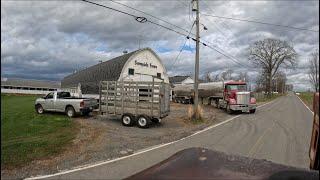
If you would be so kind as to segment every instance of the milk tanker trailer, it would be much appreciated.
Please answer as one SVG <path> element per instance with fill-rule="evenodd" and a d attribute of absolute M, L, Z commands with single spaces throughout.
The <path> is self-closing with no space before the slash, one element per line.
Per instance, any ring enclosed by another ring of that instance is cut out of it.
<path fill-rule="evenodd" d="M 247 90 L 247 86 L 246 82 L 236 81 L 222 81 L 218 82 L 199 83 L 199 97 L 200 101 L 205 102 L 205 101 L 212 105 L 216 107 L 225 109 L 229 113 L 236 111 L 255 113 L 256 107 L 256 100 L 253 96 L 251 92 Z M 176 85 L 173 89 L 173 101 L 180 103 L 188 103 L 192 104 L 194 97 L 194 91 L 193 84 L 188 84 L 184 85 Z"/>

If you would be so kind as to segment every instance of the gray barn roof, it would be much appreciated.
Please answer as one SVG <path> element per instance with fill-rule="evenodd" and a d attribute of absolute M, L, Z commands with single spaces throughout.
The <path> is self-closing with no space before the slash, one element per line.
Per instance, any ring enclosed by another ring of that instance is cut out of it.
<path fill-rule="evenodd" d="M 56 81 L 52 81 L 38 80 L 25 79 L 13 78 L 1 78 L 1 86 L 5 86 L 22 87 L 26 87 L 41 88 L 45 88 L 56 89 L 60 88 L 60 83 Z"/>
<path fill-rule="evenodd" d="M 79 83 L 81 83 L 81 89 L 83 94 L 98 94 L 99 84 L 100 81 L 114 81 L 118 80 L 121 74 L 123 67 L 130 57 L 136 53 L 136 52 L 141 51 L 147 49 L 153 51 L 149 48 L 143 48 L 145 49 L 140 49 L 123 55 L 101 63 L 95 65 L 85 69 L 77 72 L 66 77 L 61 81 L 61 87 L 63 88 L 74 87 L 78 86 Z"/>
<path fill-rule="evenodd" d="M 180 83 L 186 79 L 190 77 L 191 76 L 172 76 L 174 77 L 169 77 L 169 82 L 172 84 Z"/>

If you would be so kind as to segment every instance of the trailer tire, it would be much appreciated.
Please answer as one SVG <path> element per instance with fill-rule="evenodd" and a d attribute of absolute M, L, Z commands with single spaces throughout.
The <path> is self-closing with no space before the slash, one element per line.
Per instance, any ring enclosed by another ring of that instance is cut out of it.
<path fill-rule="evenodd" d="M 248 112 L 251 114 L 255 113 L 256 109 L 253 109 Z"/>
<path fill-rule="evenodd" d="M 44 110 L 42 106 L 43 105 L 37 104 L 35 107 L 37 113 L 39 114 L 43 114 L 44 112 Z"/>
<path fill-rule="evenodd" d="M 72 106 L 68 106 L 67 105 L 66 110 L 65 112 L 67 116 L 71 118 L 75 116 L 76 114 L 74 108 Z"/>
<path fill-rule="evenodd" d="M 137 119 L 137 124 L 139 128 L 148 128 L 151 122 L 150 118 L 148 116 L 144 115 L 139 115 Z"/>
<path fill-rule="evenodd" d="M 128 114 L 123 114 L 121 120 L 122 120 L 122 124 L 125 126 L 133 126 L 134 124 L 134 116 L 132 114 L 126 113 Z"/>

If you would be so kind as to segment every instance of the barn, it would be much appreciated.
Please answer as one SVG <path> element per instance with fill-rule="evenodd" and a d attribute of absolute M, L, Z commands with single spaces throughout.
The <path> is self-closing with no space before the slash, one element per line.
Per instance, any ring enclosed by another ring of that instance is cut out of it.
<path fill-rule="evenodd" d="M 102 81 L 153 81 L 169 83 L 169 79 L 167 74 L 166 69 L 162 62 L 160 58 L 152 49 L 148 48 L 144 48 L 128 53 L 122 55 L 87 68 L 67 76 L 61 81 L 61 88 L 64 89 L 77 87 L 81 92 L 81 94 L 95 95 L 99 95 L 99 82 Z"/>

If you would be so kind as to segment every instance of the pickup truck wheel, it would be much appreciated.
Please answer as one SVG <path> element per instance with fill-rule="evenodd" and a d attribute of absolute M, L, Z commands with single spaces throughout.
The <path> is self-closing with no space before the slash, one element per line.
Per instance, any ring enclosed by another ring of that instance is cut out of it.
<path fill-rule="evenodd" d="M 36 105 L 36 112 L 39 114 L 43 114 L 44 112 L 44 110 L 42 106 L 40 105 Z"/>
<path fill-rule="evenodd" d="M 122 124 L 125 126 L 132 126 L 134 123 L 134 116 L 130 114 L 124 114 L 122 117 Z"/>
<path fill-rule="evenodd" d="M 68 117 L 74 117 L 75 115 L 75 111 L 73 107 L 70 106 L 66 108 L 66 113 Z"/>
<path fill-rule="evenodd" d="M 150 118 L 149 117 L 144 115 L 140 115 L 138 118 L 137 123 L 138 127 L 141 128 L 148 128 L 150 124 Z"/>
<path fill-rule="evenodd" d="M 250 113 L 251 114 L 255 113 L 256 109 L 252 109 L 249 111 Z"/>

